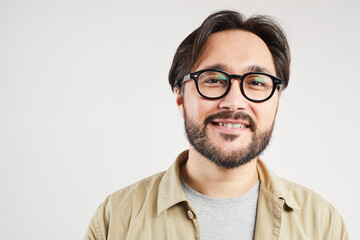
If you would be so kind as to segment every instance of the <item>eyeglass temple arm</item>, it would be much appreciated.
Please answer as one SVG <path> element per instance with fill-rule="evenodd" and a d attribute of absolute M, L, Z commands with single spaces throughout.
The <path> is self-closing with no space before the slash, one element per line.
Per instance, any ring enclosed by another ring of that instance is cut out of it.
<path fill-rule="evenodd" d="M 186 75 L 185 75 L 179 85 L 180 85 L 187 81 L 191 79 L 190 74 L 190 73 Z"/>

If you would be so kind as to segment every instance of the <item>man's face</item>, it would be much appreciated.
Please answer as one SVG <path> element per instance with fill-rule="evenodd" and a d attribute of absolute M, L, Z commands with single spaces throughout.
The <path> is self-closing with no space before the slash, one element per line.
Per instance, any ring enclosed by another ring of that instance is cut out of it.
<path fill-rule="evenodd" d="M 240 91 L 239 80 L 233 78 L 231 88 L 228 94 L 219 100 L 209 100 L 202 97 L 198 94 L 194 81 L 187 81 L 184 85 L 183 97 L 177 90 L 177 104 L 184 118 L 186 131 L 192 148 L 221 167 L 230 168 L 236 167 L 246 163 L 258 156 L 266 147 L 270 139 L 278 104 L 278 91 L 275 92 L 271 99 L 261 103 L 255 103 L 246 99 Z M 261 71 L 276 76 L 272 55 L 264 42 L 254 34 L 239 30 L 229 30 L 212 34 L 208 39 L 191 71 L 195 72 L 204 69 L 214 68 L 225 71 L 230 74 L 242 75 L 252 71 Z"/>

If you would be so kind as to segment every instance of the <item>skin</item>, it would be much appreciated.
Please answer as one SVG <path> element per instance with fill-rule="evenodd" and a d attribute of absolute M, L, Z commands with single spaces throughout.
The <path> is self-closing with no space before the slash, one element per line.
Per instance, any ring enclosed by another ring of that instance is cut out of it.
<path fill-rule="evenodd" d="M 276 76 L 275 68 L 272 56 L 265 43 L 258 37 L 250 32 L 239 30 L 227 30 L 210 35 L 191 71 L 194 72 L 211 67 L 215 65 L 222 65 L 217 68 L 231 74 L 244 74 L 251 71 L 254 66 L 262 69 L 262 71 Z M 255 185 L 258 180 L 258 175 L 256 167 L 257 158 L 253 159 L 248 163 L 232 169 L 226 169 L 216 165 L 204 157 L 190 145 L 188 161 L 184 164 L 180 170 L 180 174 L 188 185 L 195 190 L 207 196 L 221 198 L 229 198 L 241 195 L 249 190 Z M 176 103 L 181 114 L 184 118 L 184 107 L 186 110 L 187 116 L 198 123 L 203 125 L 205 117 L 221 111 L 229 111 L 233 112 L 242 111 L 250 115 L 257 124 L 257 131 L 263 131 L 271 128 L 277 112 L 279 97 L 279 93 L 277 89 L 272 97 L 267 101 L 260 103 L 255 103 L 248 100 L 240 93 L 239 80 L 233 79 L 232 85 L 228 94 L 223 98 L 216 100 L 209 100 L 202 97 L 198 94 L 194 81 L 187 81 L 184 85 L 183 97 L 176 88 Z M 250 142 L 253 132 L 248 128 L 235 129 L 208 124 L 206 128 L 207 135 L 213 144 L 220 147 L 224 154 L 228 154 L 240 148 L 246 148 Z M 222 136 L 225 134 L 237 135 L 233 141 L 228 141 Z M 225 120 L 221 118 L 220 122 L 235 122 L 231 119 Z"/>

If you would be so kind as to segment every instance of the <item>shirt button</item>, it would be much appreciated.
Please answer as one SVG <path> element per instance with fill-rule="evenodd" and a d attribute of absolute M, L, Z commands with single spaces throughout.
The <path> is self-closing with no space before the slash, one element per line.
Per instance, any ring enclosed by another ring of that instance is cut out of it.
<path fill-rule="evenodd" d="M 189 211 L 188 209 L 187 214 L 190 219 L 193 219 L 194 217 L 194 215 L 192 211 L 190 209 Z"/>

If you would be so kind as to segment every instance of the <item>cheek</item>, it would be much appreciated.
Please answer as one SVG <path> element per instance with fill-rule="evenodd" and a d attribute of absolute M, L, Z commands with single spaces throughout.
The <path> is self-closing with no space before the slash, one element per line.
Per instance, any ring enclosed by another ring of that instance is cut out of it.
<path fill-rule="evenodd" d="M 187 116 L 193 118 L 194 120 L 198 120 L 201 121 L 205 119 L 211 111 L 213 109 L 206 102 L 206 100 L 202 100 L 198 98 L 194 97 L 190 97 L 186 98 L 185 96 L 185 103 L 184 105 Z"/>
<path fill-rule="evenodd" d="M 190 85 L 189 87 L 185 88 L 184 91 L 184 103 L 185 109 L 187 116 L 195 120 L 201 121 L 201 122 L 208 116 L 215 111 L 218 105 L 218 102 L 204 99 L 199 95 L 194 85 L 193 89 Z"/>
<path fill-rule="evenodd" d="M 278 101 L 272 101 L 270 102 L 266 102 L 255 107 L 253 109 L 256 116 L 257 123 L 260 129 L 261 128 L 267 128 L 272 125 L 276 116 L 277 111 Z"/>

